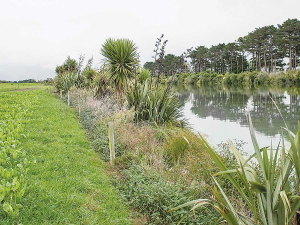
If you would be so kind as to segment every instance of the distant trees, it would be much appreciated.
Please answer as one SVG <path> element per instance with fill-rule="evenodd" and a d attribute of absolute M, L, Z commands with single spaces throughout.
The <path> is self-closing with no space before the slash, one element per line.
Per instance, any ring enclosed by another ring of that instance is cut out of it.
<path fill-rule="evenodd" d="M 38 82 L 34 79 L 27 79 L 23 80 L 19 80 L 18 83 L 36 83 Z"/>
<path fill-rule="evenodd" d="M 300 21 L 296 19 L 287 19 L 282 25 L 278 25 L 278 36 L 280 40 L 281 45 L 284 50 L 285 56 L 289 56 L 289 66 L 290 70 L 295 69 L 297 64 L 299 61 L 298 56 L 299 58 L 300 38 Z"/>
<path fill-rule="evenodd" d="M 282 25 L 278 24 L 277 28 L 273 25 L 257 28 L 244 37 L 240 37 L 234 42 L 226 44 L 222 43 L 214 45 L 209 48 L 203 46 L 199 46 L 190 51 L 188 56 L 190 60 L 191 69 L 196 73 L 208 70 L 214 71 L 219 74 L 232 73 L 240 73 L 246 71 L 254 71 L 275 72 L 279 69 L 282 70 L 285 65 L 284 58 L 289 57 L 289 70 L 295 70 L 300 61 L 299 59 L 300 53 L 300 21 L 297 19 L 287 19 Z M 166 75 L 170 75 L 168 72 L 173 65 L 173 61 L 177 56 L 169 54 L 164 57 L 162 64 Z M 148 62 L 143 66 L 151 71 L 155 70 L 155 66 L 156 62 Z M 179 70 L 178 72 L 182 72 L 185 70 Z"/>
<path fill-rule="evenodd" d="M 70 56 L 68 56 L 64 63 L 62 64 L 64 65 L 57 66 L 55 70 L 55 71 L 57 74 L 61 74 L 65 72 L 78 72 L 79 68 L 77 67 L 79 66 L 76 60 L 75 59 L 71 59 Z"/>
<path fill-rule="evenodd" d="M 209 65 L 208 54 L 209 49 L 204 46 L 198 46 L 200 47 L 196 47 L 196 49 L 192 51 L 190 55 L 189 56 L 191 59 L 192 60 L 191 63 L 195 72 L 199 72 L 207 70 Z"/>

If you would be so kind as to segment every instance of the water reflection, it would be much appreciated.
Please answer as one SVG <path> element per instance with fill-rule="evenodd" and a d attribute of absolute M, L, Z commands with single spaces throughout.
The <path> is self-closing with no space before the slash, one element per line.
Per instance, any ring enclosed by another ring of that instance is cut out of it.
<path fill-rule="evenodd" d="M 194 86 L 182 86 L 177 88 L 180 101 L 185 104 L 184 109 L 185 116 L 196 130 L 207 133 L 205 129 L 209 132 L 209 136 L 215 139 L 215 142 L 224 141 L 229 138 L 236 138 L 229 134 L 235 134 L 239 137 L 241 137 L 246 141 L 251 142 L 248 127 L 248 122 L 245 113 L 249 110 L 253 122 L 254 128 L 258 134 L 260 140 L 265 146 L 270 144 L 270 137 L 277 140 L 282 131 L 281 128 L 284 124 L 283 117 L 288 127 L 295 132 L 297 128 L 297 123 L 300 111 L 299 103 L 300 105 L 299 89 L 269 89 L 265 88 L 257 89 L 225 88 L 226 87 L 218 88 L 198 88 Z M 271 98 L 275 101 L 280 111 L 280 113 L 273 102 Z M 225 125 L 227 130 L 223 130 Z M 227 133 L 229 137 L 225 137 Z M 235 127 L 236 131 L 233 130 Z"/>

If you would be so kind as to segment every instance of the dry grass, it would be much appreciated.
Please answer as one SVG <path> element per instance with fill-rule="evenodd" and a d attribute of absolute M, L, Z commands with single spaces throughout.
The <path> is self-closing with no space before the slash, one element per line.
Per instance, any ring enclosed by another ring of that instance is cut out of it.
<path fill-rule="evenodd" d="M 102 97 L 98 98 L 94 98 L 93 92 L 85 89 L 72 89 L 71 92 L 70 96 L 71 96 L 72 105 L 81 110 L 87 110 L 92 111 L 96 118 L 101 120 L 104 118 L 108 118 L 113 115 L 120 112 L 124 112 L 127 111 L 126 106 L 127 105 L 122 104 L 114 97 L 110 95 L 106 95 Z"/>
<path fill-rule="evenodd" d="M 123 123 L 118 125 L 117 132 L 120 136 L 120 138 L 121 142 L 125 145 L 127 149 L 138 154 L 141 151 L 152 154 L 154 152 L 160 147 L 161 143 L 157 140 L 155 136 L 156 130 L 150 126 L 146 124 L 145 124 L 141 126 L 136 126 L 135 124 L 131 123 Z"/>
<path fill-rule="evenodd" d="M 133 123 L 134 111 L 126 109 L 126 104 L 122 104 L 113 96 L 107 95 L 101 98 L 94 98 L 91 91 L 77 89 L 72 91 L 73 106 L 80 106 L 81 110 L 87 110 L 92 112 L 95 116 L 98 124 L 105 124 L 109 121 L 113 121 L 115 128 L 115 136 L 120 143 L 127 162 L 131 160 L 133 164 L 139 162 L 134 162 L 137 158 L 161 173 L 169 179 L 175 182 L 180 179 L 185 181 L 188 186 L 194 181 L 202 184 L 202 186 L 206 186 L 211 175 L 215 171 L 210 158 L 199 141 L 198 136 L 188 129 L 164 126 L 155 127 L 146 123 L 142 124 L 138 124 Z M 186 150 L 179 154 L 178 159 L 174 161 L 172 152 L 180 150 L 183 145 L 187 145 Z M 120 166 L 126 168 L 125 164 Z M 79 95 L 80 100 L 76 101 Z"/>
<path fill-rule="evenodd" d="M 212 184 L 210 176 L 216 172 L 215 166 L 199 140 L 199 136 L 188 129 L 165 125 L 156 127 L 148 123 L 138 124 L 133 123 L 134 115 L 133 111 L 127 109 L 126 105 L 118 100 L 113 96 L 107 95 L 101 98 L 94 98 L 92 92 L 79 90 L 72 91 L 72 105 L 83 110 L 92 112 L 96 119 L 93 123 L 98 126 L 105 126 L 107 122 L 113 121 L 115 129 L 115 137 L 118 143 L 122 152 L 120 156 L 116 159 L 116 167 L 107 166 L 106 172 L 110 177 L 115 178 L 117 177 L 122 179 L 122 170 L 127 169 L 134 164 L 140 165 L 144 168 L 149 168 L 156 170 L 165 179 L 175 183 L 181 183 L 187 187 L 192 187 L 195 191 L 195 195 L 204 196 L 206 197 L 212 193 L 208 184 Z M 134 224 L 141 224 L 148 220 L 146 217 L 132 215 Z M 241 212 L 248 212 L 242 207 L 244 202 L 234 199 L 233 195 L 232 200 L 241 210 Z M 94 202 L 92 201 L 85 207 L 94 208 Z M 174 152 L 179 152 L 178 157 L 174 161 Z M 148 169 L 145 169 L 146 174 Z"/>
<path fill-rule="evenodd" d="M 163 147 L 164 143 L 157 137 L 157 130 L 150 125 L 149 124 L 145 124 L 138 126 L 132 123 L 120 123 L 117 129 L 117 133 L 120 141 L 124 147 L 126 151 L 135 156 L 139 156 L 143 158 L 143 161 L 147 162 L 148 165 L 154 168 L 159 172 L 163 172 L 165 169 L 164 157 L 163 152 Z"/>

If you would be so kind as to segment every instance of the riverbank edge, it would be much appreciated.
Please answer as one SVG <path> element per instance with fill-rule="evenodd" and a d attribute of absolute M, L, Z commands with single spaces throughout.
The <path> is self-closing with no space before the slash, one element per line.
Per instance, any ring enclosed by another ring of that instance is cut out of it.
<path fill-rule="evenodd" d="M 173 223 L 180 220 L 189 210 L 169 212 L 169 210 L 188 201 L 201 197 L 209 197 L 211 180 L 211 175 L 217 171 L 208 154 L 204 149 L 197 135 L 193 133 L 189 127 L 184 128 L 169 124 L 158 126 L 154 124 L 145 123 L 133 124 L 133 111 L 128 109 L 125 103 L 115 99 L 111 96 L 97 99 L 90 95 L 84 90 L 75 89 L 70 94 L 71 102 L 71 106 L 77 113 L 84 129 L 93 149 L 100 155 L 101 159 L 108 162 L 109 158 L 108 130 L 107 128 L 108 122 L 113 122 L 115 129 L 116 158 L 114 167 L 109 167 L 109 173 L 115 186 L 120 192 L 123 197 L 127 200 L 134 210 L 140 213 L 140 218 L 145 217 L 147 223 Z M 219 155 L 231 166 L 236 164 L 226 145 L 223 152 Z M 199 220 L 209 223 L 216 219 L 215 215 L 210 215 L 207 212 L 197 216 Z M 185 222 L 192 224 L 196 224 L 195 220 L 191 214 Z M 67 103 L 66 95 L 62 100 Z"/>

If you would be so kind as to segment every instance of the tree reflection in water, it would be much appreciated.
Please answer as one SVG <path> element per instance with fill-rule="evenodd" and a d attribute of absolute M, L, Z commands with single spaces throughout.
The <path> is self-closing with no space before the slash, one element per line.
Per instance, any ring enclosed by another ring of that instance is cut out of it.
<path fill-rule="evenodd" d="M 281 134 L 281 129 L 284 125 L 284 122 L 271 98 L 274 99 L 286 123 L 290 130 L 296 131 L 299 118 L 300 109 L 299 105 L 300 99 L 299 95 L 300 91 L 298 88 L 274 89 L 265 87 L 258 89 L 253 88 L 249 89 L 226 87 L 203 87 L 199 88 L 194 86 L 182 86 L 177 88 L 179 95 L 179 99 L 181 103 L 191 103 L 191 112 L 199 118 L 204 119 L 211 117 L 215 120 L 223 121 L 234 122 L 244 127 L 248 127 L 248 122 L 245 113 L 247 110 L 250 112 L 255 130 L 269 137 Z M 218 132 L 218 128 L 216 126 L 216 132 Z"/>

